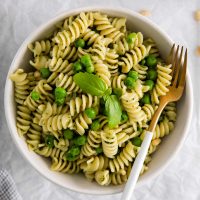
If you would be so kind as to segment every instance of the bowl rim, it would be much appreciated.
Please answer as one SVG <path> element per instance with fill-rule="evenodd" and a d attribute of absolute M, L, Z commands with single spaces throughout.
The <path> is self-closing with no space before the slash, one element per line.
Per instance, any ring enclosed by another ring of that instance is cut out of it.
<path fill-rule="evenodd" d="M 16 61 L 27 43 L 33 38 L 38 35 L 38 33 L 54 24 L 55 22 L 60 20 L 66 16 L 75 15 L 78 13 L 83 12 L 94 11 L 107 12 L 111 11 L 112 12 L 116 12 L 119 14 L 123 14 L 125 13 L 144 22 L 148 24 L 159 32 L 159 34 L 163 35 L 167 41 L 172 46 L 174 42 L 172 40 L 165 31 L 162 30 L 156 23 L 145 17 L 136 12 L 126 8 L 117 7 L 113 8 L 109 6 L 105 8 L 106 7 L 100 6 L 88 6 L 86 7 L 81 7 L 72 9 L 68 9 L 57 14 L 52 17 L 48 20 L 41 24 L 40 26 L 36 27 L 34 31 L 30 33 L 21 45 L 16 54 L 9 68 L 6 79 L 4 94 L 4 103 L 5 115 L 9 131 L 12 138 L 17 148 L 20 153 L 36 171 L 48 180 L 60 186 L 65 189 L 85 194 L 94 195 L 109 195 L 118 193 L 122 192 L 123 188 L 117 188 L 111 192 L 107 191 L 103 193 L 94 192 L 90 190 L 78 189 L 66 186 L 54 178 L 50 177 L 46 174 L 41 171 L 40 169 L 28 155 L 19 144 L 17 141 L 21 139 L 18 135 L 12 128 L 13 124 L 10 122 L 9 118 L 10 114 L 9 107 L 7 99 L 8 99 L 10 94 L 7 92 L 9 87 L 9 73 L 13 70 Z M 145 181 L 148 182 L 163 172 L 179 152 L 187 136 L 188 131 L 190 126 L 193 110 L 193 97 L 192 82 L 189 74 L 187 71 L 187 77 L 188 92 L 190 107 L 188 113 L 188 118 L 186 122 L 185 128 L 183 132 L 182 139 L 179 144 L 176 148 L 173 154 L 162 166 L 159 170 L 150 175 Z M 143 185 L 143 182 L 138 181 L 136 186 L 137 188 Z"/>

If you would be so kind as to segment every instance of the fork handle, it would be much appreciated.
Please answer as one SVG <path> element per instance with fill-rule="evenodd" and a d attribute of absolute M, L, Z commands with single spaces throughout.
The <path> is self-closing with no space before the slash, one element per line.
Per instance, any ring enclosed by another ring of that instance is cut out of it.
<path fill-rule="evenodd" d="M 141 148 L 134 162 L 130 175 L 126 184 L 122 195 L 121 200 L 130 200 L 132 196 L 132 194 L 134 190 L 136 183 L 140 174 L 145 159 L 151 142 L 153 136 L 153 132 L 147 131 L 145 135 L 145 137 L 142 143 Z"/>

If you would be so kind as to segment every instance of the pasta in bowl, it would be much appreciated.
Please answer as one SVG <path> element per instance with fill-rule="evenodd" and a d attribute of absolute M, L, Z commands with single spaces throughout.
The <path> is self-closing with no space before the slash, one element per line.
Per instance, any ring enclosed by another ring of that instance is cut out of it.
<path fill-rule="evenodd" d="M 159 41 L 169 49 L 171 44 L 169 39 L 162 32 L 157 34 L 157 28 L 148 21 L 135 14 L 127 14 L 128 11 L 124 12 L 113 11 L 113 14 L 105 10 L 99 11 L 86 9 L 85 11 L 62 15 L 53 20 L 42 29 L 40 34 L 32 37 L 25 42 L 21 50 L 21 58 L 17 57 L 8 75 L 14 83 L 13 93 L 16 104 L 16 118 L 12 124 L 15 130 L 14 138 L 18 137 L 16 142 L 23 143 L 29 161 L 43 174 L 51 180 L 67 188 L 83 192 L 94 193 L 110 193 L 117 192 L 123 189 L 120 185 L 126 182 L 134 160 L 140 149 L 141 143 L 150 120 L 159 103 L 159 97 L 166 94 L 171 81 L 171 65 L 167 65 L 162 57 L 168 53 L 160 50 L 157 45 Z M 174 128 L 176 119 L 176 103 L 171 103 L 165 109 L 159 121 L 147 156 L 141 174 L 147 170 L 152 154 L 157 148 L 164 136 L 169 134 Z M 156 174 L 153 168 L 151 174 L 145 173 L 138 182 L 146 180 Z M 81 173 L 90 181 L 95 181 L 100 185 L 110 187 L 101 187 L 83 178 L 80 174 Z M 35 154 L 28 152 L 26 145 L 31 150 L 43 157 L 48 157 L 43 159 Z M 148 29 L 143 28 L 142 24 L 152 28 L 152 34 L 148 33 Z M 160 147 L 157 156 L 157 163 L 159 160 L 159 153 L 165 147 Z M 189 122 L 187 118 L 184 129 L 186 130 Z M 76 174 L 72 177 L 63 173 Z M 189 117 L 191 111 L 185 110 Z M 19 134 L 24 140 L 20 139 L 16 132 Z M 131 23 L 132 17 L 136 22 Z M 6 114 L 11 112 L 7 109 Z M 35 166 L 39 163 L 40 168 Z M 161 168 L 165 165 L 160 163 Z M 91 187 L 95 191 L 90 191 Z M 153 39 L 157 38 L 158 42 Z"/>

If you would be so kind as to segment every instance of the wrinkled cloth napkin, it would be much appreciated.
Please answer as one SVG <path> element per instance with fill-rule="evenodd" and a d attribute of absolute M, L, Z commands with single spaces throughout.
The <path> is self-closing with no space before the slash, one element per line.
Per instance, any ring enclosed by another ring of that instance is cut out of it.
<path fill-rule="evenodd" d="M 8 172 L 8 171 L 4 169 L 0 169 L 0 200 L 22 200 L 22 198 L 20 194 L 18 192 L 14 182 L 11 176 Z"/>

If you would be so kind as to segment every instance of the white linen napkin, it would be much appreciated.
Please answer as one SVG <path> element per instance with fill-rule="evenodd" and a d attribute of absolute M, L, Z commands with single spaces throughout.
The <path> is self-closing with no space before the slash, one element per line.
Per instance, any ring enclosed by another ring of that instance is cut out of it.
<path fill-rule="evenodd" d="M 18 192 L 15 184 L 11 176 L 8 172 L 8 171 L 4 169 L 0 169 L 0 200 L 22 200 L 22 198 L 20 194 Z"/>

